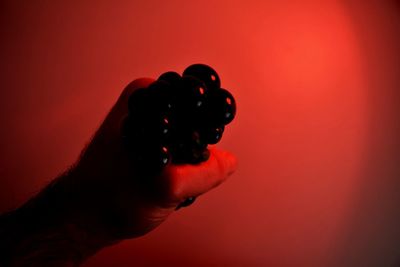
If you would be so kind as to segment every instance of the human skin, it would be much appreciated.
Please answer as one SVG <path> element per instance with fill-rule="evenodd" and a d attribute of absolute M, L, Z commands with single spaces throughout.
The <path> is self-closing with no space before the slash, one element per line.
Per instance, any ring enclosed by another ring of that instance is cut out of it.
<path fill-rule="evenodd" d="M 69 170 L 54 180 L 41 192 L 18 209 L 2 216 L 0 220 L 1 250 L 0 261 L 11 266 L 76 266 L 103 248 L 126 239 L 144 235 L 158 226 L 187 198 L 199 196 L 220 184 L 235 171 L 237 164 L 236 158 L 228 152 L 219 150 L 214 147 L 210 147 L 210 157 L 207 161 L 194 165 L 187 164 L 179 165 L 169 164 L 158 174 L 138 172 L 130 159 L 121 134 L 121 125 L 128 112 L 128 98 L 134 90 L 148 86 L 154 80 L 147 78 L 142 78 L 134 81 L 127 86 L 78 160 Z"/>

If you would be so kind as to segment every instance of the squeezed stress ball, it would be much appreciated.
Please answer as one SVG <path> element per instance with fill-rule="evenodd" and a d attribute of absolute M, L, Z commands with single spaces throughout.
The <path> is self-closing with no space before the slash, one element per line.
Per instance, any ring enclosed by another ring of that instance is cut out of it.
<path fill-rule="evenodd" d="M 171 163 L 178 164 L 196 164 L 209 159 L 208 145 L 218 143 L 221 139 L 226 125 L 234 119 L 236 111 L 235 99 L 228 90 L 221 88 L 221 81 L 216 71 L 205 64 L 193 64 L 184 70 L 182 77 L 179 73 L 171 71 L 163 73 L 159 78 L 147 87 L 136 90 L 129 98 L 129 113 L 123 128 L 127 146 L 132 158 L 143 171 L 154 173 L 159 172 L 167 165 Z M 189 198 L 186 204 L 191 204 L 195 198 Z"/>

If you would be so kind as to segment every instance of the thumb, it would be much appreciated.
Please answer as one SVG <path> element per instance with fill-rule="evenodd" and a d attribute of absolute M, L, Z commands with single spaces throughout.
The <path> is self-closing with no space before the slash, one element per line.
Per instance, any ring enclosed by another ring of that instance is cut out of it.
<path fill-rule="evenodd" d="M 171 165 L 167 167 L 162 178 L 168 195 L 169 200 L 176 203 L 179 203 L 190 197 L 196 197 L 214 188 L 226 180 L 231 175 L 234 173 L 237 167 L 237 160 L 234 155 L 226 151 L 220 150 L 215 147 L 210 147 L 210 156 L 208 160 L 199 164 L 194 165 L 190 164 L 176 165 Z"/>

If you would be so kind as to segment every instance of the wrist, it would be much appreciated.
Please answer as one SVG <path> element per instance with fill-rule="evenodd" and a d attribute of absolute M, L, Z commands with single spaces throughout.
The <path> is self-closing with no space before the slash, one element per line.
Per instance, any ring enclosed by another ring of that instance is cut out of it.
<path fill-rule="evenodd" d="M 65 262 L 76 265 L 105 246 L 112 244 L 100 228 L 94 224 L 96 220 L 94 215 L 85 205 L 80 206 L 81 199 L 77 174 L 73 170 L 52 181 L 45 189 L 18 209 L 0 217 L 0 262 L 7 266 L 23 266 L 28 263 L 34 266 L 44 266 L 51 262 Z"/>

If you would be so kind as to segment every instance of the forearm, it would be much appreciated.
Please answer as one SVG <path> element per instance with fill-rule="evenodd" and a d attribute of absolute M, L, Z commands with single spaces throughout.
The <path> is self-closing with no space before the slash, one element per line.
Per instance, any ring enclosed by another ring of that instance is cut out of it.
<path fill-rule="evenodd" d="M 37 195 L 22 206 L 16 210 L 0 216 L 0 266 L 77 266 L 85 259 L 104 246 L 106 242 L 101 240 L 101 236 L 97 236 L 96 230 L 84 226 L 90 224 L 84 212 L 77 212 L 80 198 L 75 192 L 78 190 L 70 190 L 70 182 L 73 174 L 69 173 L 56 179 Z"/>
<path fill-rule="evenodd" d="M 25 218 L 19 216 L 22 211 L 16 210 L 10 214 L 4 215 L 1 219 L 5 221 L 1 226 L 3 232 L 1 235 L 1 250 L 0 254 L 1 260 L 1 266 L 30 266 L 76 266 L 80 261 L 80 252 L 74 246 L 75 241 L 72 239 L 67 225 L 51 225 L 47 223 L 38 222 L 34 222 L 30 219 L 25 221 Z"/>

